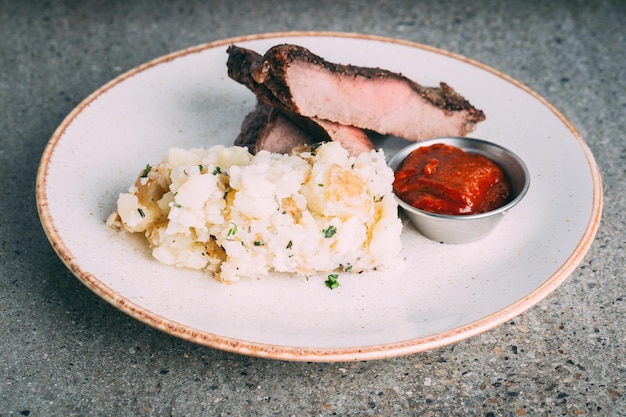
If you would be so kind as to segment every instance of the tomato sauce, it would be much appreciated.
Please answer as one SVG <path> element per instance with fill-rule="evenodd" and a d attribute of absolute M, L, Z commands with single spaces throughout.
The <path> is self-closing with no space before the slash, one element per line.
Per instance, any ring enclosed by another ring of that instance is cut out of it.
<path fill-rule="evenodd" d="M 396 171 L 393 186 L 394 191 L 399 198 L 418 209 L 441 214 L 466 215 L 490 211 L 505 205 L 510 199 L 510 186 L 501 168 L 485 156 L 466 152 L 460 148 L 444 144 L 435 144 L 430 146 L 419 148 L 412 152 L 408 156 Z"/>

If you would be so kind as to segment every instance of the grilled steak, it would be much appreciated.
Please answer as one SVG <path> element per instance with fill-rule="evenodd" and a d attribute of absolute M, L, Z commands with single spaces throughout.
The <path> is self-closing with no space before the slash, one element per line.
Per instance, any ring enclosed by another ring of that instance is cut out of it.
<path fill-rule="evenodd" d="M 257 100 L 274 107 L 280 108 L 284 107 L 281 102 L 274 97 L 272 92 L 265 86 L 256 82 L 252 76 L 251 71 L 251 66 L 261 60 L 262 56 L 256 52 L 249 49 L 238 47 L 234 45 L 230 45 L 227 49 L 228 56 L 227 65 L 228 76 L 232 79 L 245 86 L 257 95 Z"/>
<path fill-rule="evenodd" d="M 247 115 L 245 117 L 241 125 L 240 131 L 234 142 L 235 146 L 242 146 L 247 147 L 250 152 L 254 154 L 255 145 L 259 138 L 261 132 L 268 122 L 269 114 L 272 109 L 272 107 L 261 102 L 257 102 L 256 107 Z"/>
<path fill-rule="evenodd" d="M 288 119 L 283 116 L 278 110 L 264 103 L 259 101 L 254 109 L 245 117 L 239 134 L 235 141 L 235 145 L 248 147 L 249 151 L 254 154 L 263 149 L 276 153 L 290 154 L 293 149 L 298 147 L 312 144 L 314 141 L 308 134 L 295 125 Z"/>
<path fill-rule="evenodd" d="M 307 133 L 303 131 L 286 118 L 277 109 L 272 109 L 268 117 L 266 125 L 261 130 L 254 148 L 253 153 L 257 153 L 261 150 L 265 150 L 276 153 L 290 154 L 294 149 L 313 144 L 315 142 Z"/>
<path fill-rule="evenodd" d="M 257 53 L 247 49 L 234 46 L 229 46 L 228 51 L 229 56 L 227 62 L 228 74 L 230 78 L 244 85 L 254 92 L 258 101 L 256 108 L 244 119 L 241 131 L 234 144 L 241 146 L 247 146 L 253 152 L 263 149 L 271 150 L 275 152 L 287 153 L 291 142 L 296 146 L 305 142 L 310 143 L 333 140 L 340 142 L 345 149 L 352 155 L 373 150 L 374 146 L 365 132 L 361 129 L 315 118 L 305 117 L 293 112 L 280 101 L 273 96 L 272 92 L 263 85 L 257 83 L 251 76 L 250 69 L 254 63 L 263 58 Z M 286 135 L 295 135 L 291 140 Z"/>
<path fill-rule="evenodd" d="M 339 125 L 335 123 L 313 119 L 309 121 L 305 120 L 300 121 L 308 124 L 308 129 L 304 130 L 295 124 L 277 109 L 262 102 L 257 102 L 256 108 L 244 118 L 240 132 L 235 141 L 235 145 L 248 147 L 250 153 L 256 153 L 262 149 L 277 153 L 290 153 L 293 149 L 319 142 L 332 140 L 340 142 L 350 155 L 355 156 L 363 152 L 369 152 L 375 148 L 369 138 L 362 130 L 348 126 Z"/>
<path fill-rule="evenodd" d="M 373 144 L 365 132 L 361 129 L 350 126 L 342 125 L 337 123 L 315 118 L 310 119 L 320 128 L 320 137 L 326 136 L 330 140 L 339 142 L 348 152 L 350 155 L 355 156 L 363 152 L 369 152 L 375 149 Z"/>
<path fill-rule="evenodd" d="M 417 141 L 437 136 L 463 136 L 474 130 L 477 123 L 485 119 L 484 113 L 474 107 L 464 98 L 444 82 L 438 87 L 424 87 L 400 74 L 381 69 L 331 63 L 300 46 L 283 44 L 270 48 L 261 59 L 249 59 L 251 81 L 246 71 L 245 85 L 255 82 L 257 92 L 274 102 L 278 101 L 282 111 L 289 111 L 304 117 L 321 119 Z M 229 64 L 229 76 L 232 71 Z"/>

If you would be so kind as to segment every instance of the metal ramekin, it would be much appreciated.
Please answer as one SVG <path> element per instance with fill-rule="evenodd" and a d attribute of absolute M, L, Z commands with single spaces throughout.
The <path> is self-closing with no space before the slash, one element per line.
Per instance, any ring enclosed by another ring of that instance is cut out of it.
<path fill-rule="evenodd" d="M 405 202 L 396 196 L 399 205 L 404 211 L 411 222 L 421 234 L 432 240 L 444 243 L 460 244 L 474 242 L 481 239 L 491 233 L 506 213 L 519 203 L 525 195 L 530 185 L 530 177 L 528 169 L 524 163 L 516 154 L 505 148 L 494 143 L 479 139 L 464 137 L 441 137 L 412 144 L 398 151 L 390 160 L 388 164 L 395 172 L 407 156 L 413 151 L 418 148 L 440 143 L 458 147 L 468 152 L 482 154 L 497 164 L 504 172 L 510 183 L 512 190 L 512 199 L 505 205 L 489 212 L 467 215 L 447 215 L 433 213 L 418 209 Z"/>

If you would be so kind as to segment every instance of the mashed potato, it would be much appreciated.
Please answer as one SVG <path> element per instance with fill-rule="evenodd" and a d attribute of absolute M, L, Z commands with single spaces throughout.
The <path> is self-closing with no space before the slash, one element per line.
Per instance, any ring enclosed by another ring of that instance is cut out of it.
<path fill-rule="evenodd" d="M 400 251 L 401 225 L 392 191 L 393 172 L 386 164 L 382 151 L 365 153 L 353 158 L 336 142 L 328 142 L 312 150 L 292 155 L 283 155 L 264 151 L 252 156 L 246 148 L 217 146 L 206 149 L 171 149 L 166 159 L 158 165 L 145 167 L 132 187 L 118 198 L 116 212 L 112 214 L 107 223 L 132 232 L 144 233 L 152 248 L 152 255 L 162 263 L 212 272 L 218 280 L 233 282 L 243 277 L 260 277 L 271 271 L 309 275 L 318 272 L 357 272 L 388 264 Z"/>

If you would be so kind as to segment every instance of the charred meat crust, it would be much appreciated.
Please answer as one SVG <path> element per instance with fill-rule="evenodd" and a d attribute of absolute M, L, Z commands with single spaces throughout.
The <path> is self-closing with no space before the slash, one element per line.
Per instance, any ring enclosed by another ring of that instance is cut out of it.
<path fill-rule="evenodd" d="M 261 55 L 251 50 L 232 45 L 227 48 L 228 57 L 227 64 L 228 76 L 251 90 L 257 96 L 257 104 L 254 110 L 247 115 L 244 119 L 240 133 L 235 141 L 235 145 L 248 147 L 251 152 L 259 151 L 258 141 L 267 133 L 268 125 L 272 118 L 277 116 L 273 113 L 278 111 L 286 118 L 303 130 L 302 135 L 309 135 L 313 141 L 323 141 L 338 140 L 337 136 L 341 136 L 340 140 L 344 146 L 354 152 L 370 150 L 374 148 L 365 133 L 355 128 L 339 126 L 335 123 L 302 116 L 292 111 L 273 95 L 272 91 L 262 84 L 256 82 L 251 73 L 251 67 L 262 59 Z M 260 143 L 266 143 L 263 139 Z"/>
<path fill-rule="evenodd" d="M 274 96 L 284 103 L 289 103 L 293 106 L 297 106 L 288 87 L 289 83 L 285 78 L 287 73 L 286 68 L 298 61 L 318 66 L 330 72 L 338 74 L 344 77 L 362 77 L 372 80 L 381 80 L 392 79 L 404 82 L 419 95 L 437 107 L 449 111 L 467 111 L 469 115 L 468 121 L 475 123 L 485 120 L 484 113 L 470 104 L 467 100 L 448 85 L 442 82 L 439 87 L 425 87 L 397 73 L 382 69 L 332 63 L 314 54 L 310 50 L 296 45 L 282 44 L 270 48 L 261 59 L 255 59 L 251 64 L 251 75 L 255 82 L 266 86 Z"/>
<path fill-rule="evenodd" d="M 254 92 L 258 100 L 276 108 L 283 109 L 283 104 L 275 98 L 271 90 L 264 85 L 256 82 L 251 73 L 251 69 L 253 65 L 262 59 L 262 56 L 255 51 L 233 45 L 230 45 L 227 49 L 228 56 L 227 63 L 227 73 L 230 78 L 245 86 L 253 92 Z"/>
<path fill-rule="evenodd" d="M 308 118 L 299 115 L 293 112 L 274 96 L 273 92 L 266 86 L 256 81 L 251 74 L 251 69 L 253 65 L 261 60 L 262 56 L 254 51 L 232 45 L 227 48 L 228 57 L 227 64 L 228 76 L 246 87 L 255 93 L 258 101 L 283 112 L 290 120 L 306 129 L 314 129 L 313 133 L 320 134 L 320 127 L 314 122 Z"/>
<path fill-rule="evenodd" d="M 314 54 L 307 49 L 296 45 L 282 44 L 270 48 L 263 56 L 254 51 L 234 45 L 229 46 L 227 66 L 229 77 L 249 88 L 256 96 L 259 102 L 270 107 L 297 126 L 315 141 L 337 140 L 354 155 L 374 148 L 366 132 L 397 136 L 413 141 L 418 141 L 437 136 L 464 136 L 475 129 L 478 122 L 485 120 L 485 114 L 476 108 L 447 84 L 442 82 L 438 87 L 424 87 L 400 74 L 381 69 L 331 63 Z M 257 121 L 250 114 L 244 122 L 242 129 L 256 126 Z M 253 141 L 250 137 L 259 136 L 253 133 L 248 139 L 238 137 L 238 143 L 251 147 Z M 258 129 L 269 130 L 261 125 Z"/>

